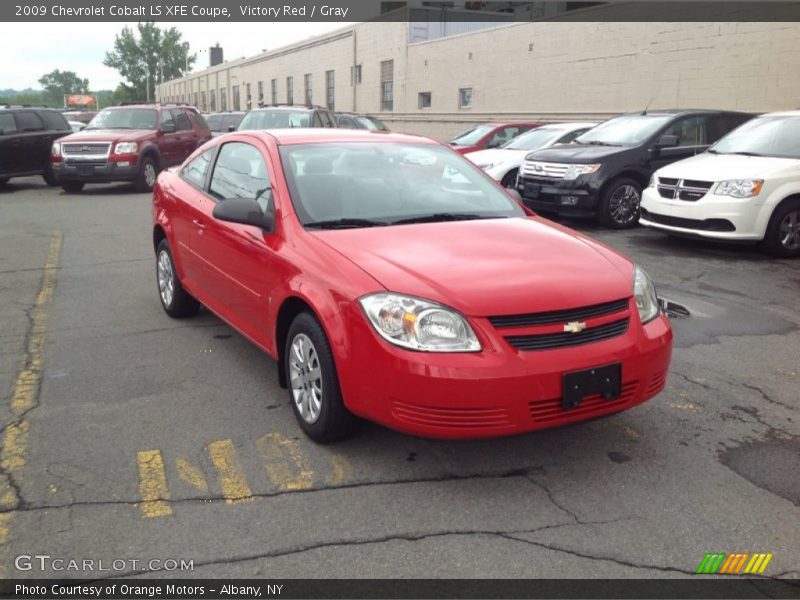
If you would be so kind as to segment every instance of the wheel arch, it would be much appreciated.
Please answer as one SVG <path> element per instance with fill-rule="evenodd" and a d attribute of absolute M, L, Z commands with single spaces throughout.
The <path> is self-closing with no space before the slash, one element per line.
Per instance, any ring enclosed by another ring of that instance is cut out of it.
<path fill-rule="evenodd" d="M 623 178 L 628 178 L 633 180 L 640 184 L 643 191 L 646 188 L 649 182 L 649 175 L 641 171 L 630 169 L 624 169 L 607 178 L 601 187 L 600 192 L 601 196 L 606 193 L 609 187 L 616 181 Z"/>
<path fill-rule="evenodd" d="M 315 317 L 322 327 L 329 339 L 329 343 L 331 343 L 329 334 L 325 323 L 308 299 L 298 294 L 291 294 L 284 298 L 276 314 L 274 331 L 275 349 L 275 354 L 277 358 L 278 379 L 279 385 L 283 388 L 287 387 L 285 371 L 285 347 L 287 340 L 289 329 L 294 319 L 302 312 L 309 312 Z"/>

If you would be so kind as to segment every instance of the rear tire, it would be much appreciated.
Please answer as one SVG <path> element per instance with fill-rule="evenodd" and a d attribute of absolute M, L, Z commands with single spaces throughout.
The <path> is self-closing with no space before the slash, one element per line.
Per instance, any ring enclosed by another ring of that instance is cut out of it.
<path fill-rule="evenodd" d="M 177 274 L 169 245 L 165 238 L 159 244 L 156 251 L 156 270 L 159 295 L 163 309 L 172 318 L 183 318 L 192 316 L 198 312 L 200 306 L 199 302 L 184 289 Z"/>
<path fill-rule="evenodd" d="M 59 183 L 52 169 L 52 166 L 49 162 L 48 164 L 43 172 L 42 176 L 46 184 L 51 187 L 55 187 L 59 185 Z"/>
<path fill-rule="evenodd" d="M 66 193 L 79 193 L 83 189 L 85 184 L 79 181 L 61 181 L 60 185 Z"/>
<path fill-rule="evenodd" d="M 292 407 L 299 425 L 307 436 L 317 443 L 329 443 L 341 440 L 353 434 L 359 422 L 344 406 L 332 352 L 323 328 L 310 312 L 303 312 L 296 316 L 290 327 L 284 351 L 284 364 L 288 391 Z"/>
<path fill-rule="evenodd" d="M 609 183 L 603 193 L 597 209 L 596 218 L 600 224 L 613 229 L 624 229 L 633 227 L 637 225 L 639 217 L 642 192 L 642 186 L 635 180 L 628 178 L 618 178 Z"/>
<path fill-rule="evenodd" d="M 159 170 L 155 160 L 147 155 L 141 161 L 140 168 L 134 183 L 135 190 L 142 193 L 152 192 L 154 187 Z"/>
<path fill-rule="evenodd" d="M 765 236 L 761 244 L 764 251 L 773 256 L 783 258 L 800 257 L 800 199 L 795 199 L 783 203 L 774 211 L 770 219 Z"/>

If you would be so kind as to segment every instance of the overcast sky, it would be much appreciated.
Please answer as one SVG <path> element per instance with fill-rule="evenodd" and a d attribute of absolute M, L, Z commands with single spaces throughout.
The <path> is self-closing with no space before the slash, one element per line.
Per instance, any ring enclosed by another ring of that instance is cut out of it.
<path fill-rule="evenodd" d="M 80 77 L 89 79 L 92 90 L 114 89 L 121 80 L 116 71 L 102 65 L 105 52 L 112 49 L 115 37 L 126 23 L 25 23 L 13 24 L 5 22 L 0 25 L 0 89 L 41 88 L 37 81 L 42 75 L 56 69 L 75 71 Z M 266 49 L 270 50 L 348 25 L 340 22 L 286 23 L 263 23 L 159 23 L 160 27 L 176 26 L 191 46 L 190 52 L 200 52 L 195 68 L 202 68 L 208 65 L 208 48 L 218 42 L 223 47 L 225 60 L 250 56 Z"/>

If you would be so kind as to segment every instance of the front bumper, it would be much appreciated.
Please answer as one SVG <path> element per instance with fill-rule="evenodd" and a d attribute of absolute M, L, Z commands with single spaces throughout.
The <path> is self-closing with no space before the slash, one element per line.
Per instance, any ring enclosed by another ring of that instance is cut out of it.
<path fill-rule="evenodd" d="M 126 167 L 117 162 L 109 161 L 101 164 L 88 164 L 64 162 L 56 162 L 52 163 L 53 172 L 59 181 L 75 181 L 99 183 L 104 183 L 120 181 L 131 181 L 135 179 L 138 173 L 138 166 L 136 161 L 130 161 Z"/>
<path fill-rule="evenodd" d="M 520 351 L 513 348 L 486 319 L 469 319 L 484 348 L 481 352 L 456 354 L 412 352 L 395 347 L 381 339 L 361 315 L 351 318 L 353 337 L 345 356 L 336 357 L 343 397 L 348 408 L 362 417 L 410 434 L 441 438 L 473 438 L 506 436 L 583 421 L 625 410 L 652 398 L 664 388 L 671 355 L 672 333 L 668 319 L 662 314 L 642 327 L 636 314 L 631 314 L 629 329 L 622 335 L 604 341 L 566 348 L 538 351 Z M 618 362 L 622 364 L 622 393 L 617 399 L 605 400 L 598 395 L 586 397 L 577 408 L 568 410 L 561 408 L 563 374 Z"/>
<path fill-rule="evenodd" d="M 760 241 L 764 236 L 769 215 L 764 210 L 764 200 L 757 198 L 736 199 L 726 196 L 719 196 L 709 193 L 695 201 L 663 198 L 655 188 L 649 187 L 644 190 L 642 198 L 640 224 L 655 229 L 688 236 L 735 241 Z"/>
<path fill-rule="evenodd" d="M 542 178 L 536 178 L 520 175 L 517 181 L 517 189 L 523 199 L 524 204 L 536 212 L 552 213 L 564 216 L 589 217 L 594 216 L 599 197 L 598 192 L 599 188 L 591 183 L 591 177 L 581 176 L 574 180 L 565 180 Z"/>

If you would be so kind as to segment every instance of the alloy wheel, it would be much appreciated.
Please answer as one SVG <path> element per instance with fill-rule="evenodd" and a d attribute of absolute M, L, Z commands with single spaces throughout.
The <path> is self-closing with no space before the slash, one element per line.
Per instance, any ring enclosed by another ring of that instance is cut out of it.
<path fill-rule="evenodd" d="M 152 188 L 154 186 L 156 179 L 156 170 L 154 165 L 150 161 L 144 165 L 144 178 L 147 185 Z"/>
<path fill-rule="evenodd" d="M 625 225 L 630 223 L 636 219 L 638 215 L 640 202 L 640 194 L 636 187 L 627 184 L 621 186 L 614 191 L 609 201 L 609 211 L 612 218 L 615 222 L 621 225 Z"/>
<path fill-rule="evenodd" d="M 298 333 L 292 341 L 289 360 L 289 373 L 293 399 L 301 417 L 307 424 L 314 424 L 319 418 L 322 406 L 323 395 L 322 384 L 322 372 L 317 351 L 311 339 L 303 333 Z"/>
<path fill-rule="evenodd" d="M 157 273 L 159 289 L 162 302 L 167 308 L 171 305 L 174 297 L 175 287 L 175 280 L 172 262 L 168 253 L 163 249 L 159 254 L 157 264 Z"/>
<path fill-rule="evenodd" d="M 779 226 L 779 235 L 782 246 L 787 250 L 793 251 L 800 248 L 800 208 L 787 213 L 782 220 Z"/>

